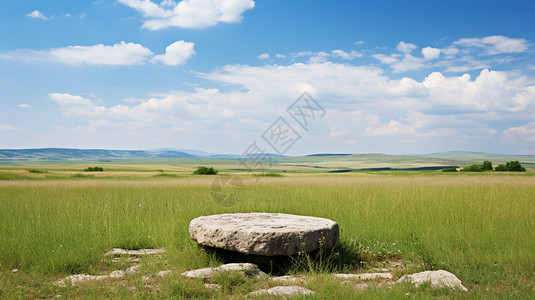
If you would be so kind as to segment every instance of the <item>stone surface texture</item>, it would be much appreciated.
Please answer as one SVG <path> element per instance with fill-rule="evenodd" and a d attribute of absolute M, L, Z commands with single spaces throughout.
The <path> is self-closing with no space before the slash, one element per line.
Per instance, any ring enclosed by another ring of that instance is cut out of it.
<path fill-rule="evenodd" d="M 218 267 L 212 268 L 206 268 L 188 271 L 182 273 L 181 275 L 190 278 L 211 278 L 215 272 L 241 272 L 245 275 L 254 276 L 258 276 L 265 275 L 265 273 L 261 271 L 257 265 L 250 263 L 228 263 L 230 264 L 225 264 Z"/>
<path fill-rule="evenodd" d="M 250 295 L 267 295 L 278 296 L 288 298 L 298 295 L 307 295 L 314 294 L 315 292 L 299 286 L 277 286 L 269 289 L 264 289 L 260 290 L 250 293 Z"/>
<path fill-rule="evenodd" d="M 166 250 L 165 248 L 157 249 L 146 249 L 132 250 L 116 248 L 114 248 L 103 255 L 106 255 L 104 256 L 113 255 L 143 255 L 160 254 L 165 252 Z"/>
<path fill-rule="evenodd" d="M 250 255 L 273 256 L 288 256 L 296 254 L 301 251 L 311 252 L 321 247 L 330 248 L 335 246 L 339 240 L 339 228 L 336 222 L 323 218 L 275 213 L 237 213 L 233 214 L 224 214 L 198 217 L 191 221 L 189 227 L 190 237 L 200 245 L 234 251 Z"/>
<path fill-rule="evenodd" d="M 339 279 L 345 279 L 364 280 L 368 280 L 387 279 L 391 279 L 393 278 L 392 274 L 388 273 L 364 273 L 360 274 L 334 274 L 335 277 Z"/>
<path fill-rule="evenodd" d="M 468 291 L 468 290 L 457 277 L 453 274 L 447 271 L 443 270 L 439 270 L 437 271 L 426 271 L 409 275 L 405 275 L 398 280 L 397 282 L 409 281 L 417 287 L 426 282 L 430 282 L 432 287 L 436 288 L 440 288 L 447 287 L 454 289 L 458 289 L 462 291 Z"/>

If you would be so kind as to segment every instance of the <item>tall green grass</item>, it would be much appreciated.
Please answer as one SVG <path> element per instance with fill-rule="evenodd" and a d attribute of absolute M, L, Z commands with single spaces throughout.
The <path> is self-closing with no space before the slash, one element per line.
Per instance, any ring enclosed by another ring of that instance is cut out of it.
<path fill-rule="evenodd" d="M 231 207 L 221 207 L 210 198 L 211 178 L 190 177 L 173 180 L 164 178 L 138 181 L 91 180 L 0 181 L 0 273 L 16 268 L 22 271 L 53 275 L 94 272 L 104 252 L 114 247 L 132 248 L 167 247 L 169 260 L 175 270 L 186 270 L 218 263 L 217 259 L 199 250 L 189 237 L 188 224 L 191 219 L 203 215 L 232 212 L 277 212 L 324 217 L 337 221 L 341 231 L 341 247 L 355 251 L 368 260 L 379 260 L 391 257 L 401 257 L 422 263 L 421 269 L 445 269 L 456 274 L 478 297 L 501 295 L 508 297 L 533 295 L 535 286 L 535 182 L 532 176 L 497 175 L 491 176 L 453 176 L 449 174 L 401 176 L 358 174 L 333 174 L 329 175 L 294 175 L 281 178 L 244 178 L 245 187 L 241 201 Z"/>

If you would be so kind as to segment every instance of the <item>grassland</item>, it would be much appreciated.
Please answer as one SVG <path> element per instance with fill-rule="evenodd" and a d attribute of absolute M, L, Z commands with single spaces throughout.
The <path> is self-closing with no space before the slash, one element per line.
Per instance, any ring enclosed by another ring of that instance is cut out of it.
<path fill-rule="evenodd" d="M 427 269 L 445 269 L 457 275 L 469 289 L 469 293 L 425 288 L 416 289 L 404 285 L 358 292 L 335 281 L 321 270 L 308 270 L 311 280 L 306 284 L 317 293 L 313 298 L 403 298 L 408 294 L 417 297 L 532 298 L 535 293 L 535 185 L 534 171 L 523 174 L 490 173 L 474 174 L 451 174 L 436 172 L 375 172 L 332 174 L 317 172 L 302 173 L 289 169 L 281 176 L 252 176 L 244 172 L 231 171 L 238 166 L 225 162 L 223 175 L 240 174 L 245 186 L 241 198 L 233 207 L 223 207 L 214 202 L 210 195 L 213 176 L 191 176 L 192 165 L 180 163 L 155 164 L 104 165 L 105 172 L 87 173 L 80 171 L 91 164 L 67 164 L 5 166 L 0 169 L 0 298 L 53 298 L 58 295 L 69 298 L 207 298 L 242 297 L 249 291 L 272 284 L 262 279 L 243 281 L 227 277 L 219 279 L 225 288 L 219 291 L 206 290 L 200 281 L 187 280 L 177 275 L 186 270 L 221 264 L 220 258 L 198 248 L 188 235 L 188 222 L 196 216 L 229 212 L 278 212 L 325 217 L 338 221 L 341 229 L 341 243 L 335 251 L 361 259 L 364 263 L 341 257 L 333 263 L 333 268 L 344 272 L 363 272 L 363 266 L 380 264 L 384 259 L 398 259 L 415 263 L 393 275 L 397 276 Z M 93 282 L 75 287 L 61 287 L 53 284 L 59 279 L 78 273 L 101 274 L 126 266 L 128 262 L 103 258 L 103 253 L 115 247 L 131 248 L 166 247 L 168 251 L 160 257 L 140 258 L 143 265 L 139 274 L 133 274 L 119 280 Z M 175 274 L 163 278 L 151 275 L 168 268 Z M 149 281 L 142 280 L 142 276 L 150 276 Z"/>

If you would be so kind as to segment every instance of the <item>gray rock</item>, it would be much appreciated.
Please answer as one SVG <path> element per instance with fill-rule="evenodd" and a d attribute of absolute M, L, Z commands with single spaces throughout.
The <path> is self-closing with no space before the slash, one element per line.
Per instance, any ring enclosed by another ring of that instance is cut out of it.
<path fill-rule="evenodd" d="M 166 250 L 165 248 L 157 249 L 148 249 L 132 250 L 116 248 L 113 248 L 112 250 L 104 254 L 105 256 L 112 255 L 143 255 L 160 254 L 165 252 Z"/>
<path fill-rule="evenodd" d="M 272 288 L 259 290 L 251 293 L 248 295 L 269 295 L 285 297 L 289 298 L 298 295 L 306 295 L 315 294 L 315 292 L 299 286 L 277 286 Z"/>
<path fill-rule="evenodd" d="M 220 290 L 221 288 L 222 287 L 218 284 L 209 283 L 205 283 L 204 286 L 209 289 L 216 290 Z"/>
<path fill-rule="evenodd" d="M 183 276 L 190 278 L 209 278 L 213 276 L 217 272 L 241 272 L 245 275 L 254 276 L 260 276 L 266 274 L 261 271 L 257 265 L 250 263 L 229 263 L 231 264 L 227 264 L 214 268 L 206 268 L 188 271 L 181 274 Z"/>
<path fill-rule="evenodd" d="M 301 284 L 305 282 L 305 280 L 304 276 L 285 275 L 283 276 L 272 277 L 271 280 L 278 283 L 290 283 L 294 284 L 301 283 Z"/>
<path fill-rule="evenodd" d="M 335 277 L 339 279 L 344 279 L 363 280 L 368 280 L 387 279 L 391 279 L 393 278 L 392 274 L 388 273 L 364 273 L 360 274 L 334 274 Z"/>
<path fill-rule="evenodd" d="M 440 288 L 447 287 L 454 289 L 458 289 L 462 291 L 468 291 L 468 290 L 457 277 L 453 274 L 447 271 L 443 270 L 439 270 L 437 271 L 426 271 L 409 275 L 405 275 L 398 280 L 397 282 L 409 281 L 417 287 L 426 282 L 430 282 L 432 287 L 436 288 Z"/>
<path fill-rule="evenodd" d="M 339 240 L 339 228 L 336 222 L 323 218 L 275 213 L 238 213 L 234 214 L 224 214 L 198 217 L 191 221 L 189 227 L 190 237 L 200 245 L 234 251 L 250 255 L 273 256 L 288 256 L 296 254 L 301 251 L 310 252 L 322 247 L 327 248 L 335 247 Z"/>

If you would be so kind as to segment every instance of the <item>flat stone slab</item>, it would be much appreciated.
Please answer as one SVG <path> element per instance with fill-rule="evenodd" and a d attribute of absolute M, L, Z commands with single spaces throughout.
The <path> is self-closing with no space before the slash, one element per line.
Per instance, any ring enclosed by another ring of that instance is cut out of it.
<path fill-rule="evenodd" d="M 104 254 L 105 256 L 114 255 L 145 255 L 160 254 L 165 252 L 166 250 L 165 248 L 157 249 L 147 249 L 131 250 L 118 248 L 114 248 L 110 251 L 109 251 Z"/>
<path fill-rule="evenodd" d="M 339 242 L 339 227 L 337 223 L 328 219 L 315 217 L 276 213 L 237 213 L 233 214 L 223 214 L 199 217 L 192 220 L 189 226 L 190 237 L 200 245 L 234 251 L 249 255 L 272 256 L 290 256 L 302 251 L 311 252 L 321 247 L 328 248 L 334 247 Z"/>
<path fill-rule="evenodd" d="M 278 296 L 288 298 L 298 295 L 306 295 L 315 294 L 315 292 L 299 286 L 277 286 L 269 289 L 264 289 L 253 292 L 248 295 L 252 295 L 254 296 L 263 295 L 267 295 Z"/>
<path fill-rule="evenodd" d="M 225 264 L 218 267 L 212 268 L 208 268 L 198 269 L 184 272 L 180 275 L 190 278 L 211 278 L 215 273 L 220 272 L 241 272 L 245 275 L 256 276 L 260 276 L 266 274 L 261 271 L 257 265 L 250 263 L 228 263 L 230 264 Z"/>
<path fill-rule="evenodd" d="M 457 277 L 453 274 L 447 271 L 443 270 L 439 270 L 437 271 L 426 271 L 409 275 L 405 275 L 398 280 L 397 282 L 409 281 L 410 282 L 417 287 L 426 282 L 430 282 L 433 288 L 441 288 L 446 287 L 454 289 L 458 289 L 462 291 L 468 291 L 468 290 Z"/>
<path fill-rule="evenodd" d="M 390 279 L 394 278 L 393 277 L 392 274 L 388 273 L 363 273 L 361 274 L 334 274 L 335 277 L 339 279 L 346 279 L 361 280 L 365 281 L 366 280 Z"/>

